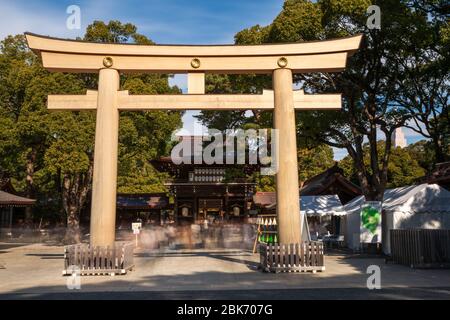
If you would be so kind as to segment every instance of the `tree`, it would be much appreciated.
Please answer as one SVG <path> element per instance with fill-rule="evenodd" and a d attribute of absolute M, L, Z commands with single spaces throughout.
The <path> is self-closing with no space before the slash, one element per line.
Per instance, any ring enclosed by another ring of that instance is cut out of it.
<path fill-rule="evenodd" d="M 164 111 L 147 111 L 143 112 L 120 112 L 119 140 L 118 179 L 118 191 L 131 193 L 138 192 L 162 192 L 166 190 L 163 184 L 164 175 L 160 174 L 149 164 L 149 160 L 166 153 L 169 139 L 173 131 L 181 126 L 181 118 L 182 112 Z M 123 24 L 118 21 L 111 21 L 107 24 L 101 21 L 94 21 L 87 29 L 83 40 L 94 42 L 127 43 L 133 42 L 139 44 L 154 44 L 151 40 L 137 32 L 137 27 L 129 23 Z M 150 74 L 133 74 L 131 75 L 121 76 L 121 86 L 124 90 L 128 90 L 130 94 L 147 94 L 182 93 L 177 87 L 170 87 L 168 81 L 168 75 Z"/>
<path fill-rule="evenodd" d="M 48 94 L 57 94 L 66 93 L 79 94 L 84 93 L 84 82 L 77 76 L 59 73 L 49 73 L 43 69 L 39 60 L 28 50 L 23 36 L 7 37 L 2 43 L 1 57 L 4 64 L 2 78 L 15 79 L 15 83 L 9 93 L 8 89 L 11 85 L 9 81 L 2 82 L 5 86 L 0 89 L 2 98 L 1 111 L 6 121 L 2 123 L 2 132 L 8 132 L 13 139 L 6 143 L 2 141 L 0 149 L 7 162 L 5 168 L 9 171 L 9 175 L 15 177 L 20 187 L 28 197 L 41 199 L 50 197 L 45 195 L 51 185 L 58 190 L 53 190 L 53 198 L 59 194 L 67 219 L 68 230 L 67 237 L 75 241 L 79 241 L 79 213 L 86 199 L 91 178 L 87 171 L 88 158 L 92 158 L 92 151 L 94 126 L 93 115 L 88 113 L 72 113 L 68 112 L 50 113 L 46 111 L 46 102 Z M 31 215 L 27 214 L 28 224 L 32 223 Z M 58 183 L 53 183 L 56 177 Z"/>
<path fill-rule="evenodd" d="M 391 152 L 391 138 L 396 128 L 401 127 L 413 118 L 412 110 L 396 100 L 402 93 L 408 92 L 412 84 L 407 81 L 401 81 L 402 77 L 406 77 L 405 70 L 398 62 L 411 50 L 411 46 L 423 46 L 424 42 L 419 42 L 421 35 L 428 30 L 428 15 L 422 11 L 415 10 L 405 1 L 389 0 L 377 1 L 382 13 L 381 30 L 369 29 L 366 25 L 368 15 L 366 11 L 372 1 L 358 0 L 320 0 L 316 2 L 304 0 L 286 0 L 281 12 L 268 27 L 255 26 L 240 32 L 234 37 L 241 43 L 245 41 L 263 43 L 318 40 L 348 36 L 360 33 L 364 33 L 364 43 L 360 50 L 349 60 L 346 71 L 339 73 L 299 74 L 293 78 L 307 93 L 323 93 L 342 92 L 343 108 L 338 112 L 302 112 L 297 114 L 298 136 L 312 141 L 347 150 L 353 162 L 358 181 L 367 200 L 381 200 L 388 180 L 388 169 Z M 202 113 L 201 119 L 206 125 L 212 121 L 221 123 L 219 115 Z M 364 164 L 365 152 L 369 152 L 370 171 Z M 227 119 L 223 123 L 238 123 L 243 120 L 235 119 Z M 384 149 L 378 147 L 378 140 L 385 140 Z M 269 80 L 258 84 L 270 86 Z M 256 121 L 260 120 L 255 117 L 247 120 Z M 425 50 L 417 50 L 422 54 L 426 54 Z"/>
<path fill-rule="evenodd" d="M 66 216 L 67 226 L 65 241 L 69 243 L 80 241 L 80 214 L 87 201 L 92 182 L 94 152 L 93 148 L 95 129 L 94 112 L 61 112 L 49 114 L 49 129 L 52 134 L 49 145 L 45 151 L 45 171 L 54 179 L 61 193 L 61 204 Z M 72 75 L 54 74 L 39 83 L 42 87 L 42 92 L 47 93 L 45 90 L 52 81 L 61 85 L 59 93 L 67 94 L 75 84 L 78 88 L 72 93 L 79 93 L 84 90 L 84 83 Z M 45 109 L 46 93 L 41 98 Z"/>
<path fill-rule="evenodd" d="M 319 174 L 328 169 L 334 165 L 333 152 L 332 148 L 327 145 L 323 144 L 317 146 L 313 148 L 308 148 L 304 147 L 298 149 L 298 158 L 299 174 L 300 186 L 304 182 L 310 178 Z"/>
<path fill-rule="evenodd" d="M 17 175 L 25 181 L 24 192 L 26 196 L 32 198 L 36 197 L 35 174 L 42 166 L 43 161 L 42 154 L 46 144 L 46 124 L 41 122 L 41 118 L 34 112 L 31 97 L 28 86 L 34 77 L 42 75 L 43 71 L 39 66 L 34 55 L 28 50 L 24 35 L 9 36 L 2 41 L 0 47 L 0 115 L 3 120 L 1 124 L 4 135 L 0 149 L 2 161 L 2 171 L 7 170 L 9 176 Z M 31 207 L 26 209 L 26 223 L 31 226 L 32 220 Z M 15 163 L 21 163 L 21 166 L 16 166 Z"/>
<path fill-rule="evenodd" d="M 414 9 L 427 14 L 428 19 L 418 21 L 419 26 L 414 37 L 410 37 L 411 42 L 398 57 L 397 62 L 401 69 L 397 82 L 400 93 L 395 97 L 396 101 L 410 112 L 412 116 L 411 123 L 406 126 L 419 133 L 431 141 L 434 150 L 435 162 L 442 162 L 450 160 L 450 154 L 447 140 L 450 135 L 450 112 L 449 108 L 450 98 L 450 43 L 448 17 L 442 14 L 444 7 L 439 1 L 411 1 L 407 4 Z"/>
<path fill-rule="evenodd" d="M 49 113 L 45 107 L 48 94 L 85 94 L 85 89 L 97 89 L 97 75 L 77 75 L 58 73 L 50 73 L 43 69 L 40 61 L 27 47 L 23 36 L 7 37 L 2 43 L 0 58 L 0 129 L 2 133 L 0 140 L 0 174 L 14 177 L 21 190 L 32 190 L 37 197 L 59 199 L 67 222 L 66 242 L 80 242 L 80 214 L 87 201 L 92 182 L 95 121 L 95 112 L 61 112 Z M 142 190 L 139 182 L 150 183 L 146 190 L 162 190 L 161 175 L 158 175 L 148 162 L 152 158 L 166 153 L 170 133 L 181 125 L 181 112 L 159 112 L 122 113 L 120 119 L 119 164 L 119 190 L 134 192 Z M 135 26 L 114 21 L 107 24 L 97 21 L 87 28 L 85 39 L 90 41 L 131 42 L 150 44 L 151 40 L 137 33 Z M 168 86 L 168 75 L 135 74 L 121 77 L 121 87 L 132 94 L 179 93 L 179 88 Z"/>
<path fill-rule="evenodd" d="M 421 24 L 426 17 L 409 9 L 404 3 L 396 1 L 379 1 L 375 3 L 381 7 L 382 17 L 381 30 L 367 29 L 366 24 L 366 1 L 322 1 L 318 3 L 322 8 L 327 21 L 324 25 L 324 36 L 328 38 L 362 32 L 365 36 L 365 44 L 348 63 L 348 67 L 344 73 L 314 75 L 305 79 L 305 86 L 312 91 L 335 91 L 343 93 L 343 110 L 338 113 L 328 113 L 312 112 L 304 116 L 299 126 L 302 135 L 314 137 L 331 146 L 346 149 L 353 161 L 356 176 L 367 200 L 381 200 L 389 179 L 388 172 L 390 158 L 392 150 L 391 145 L 392 135 L 396 128 L 404 126 L 405 122 L 411 118 L 411 114 L 405 108 L 393 102 L 400 92 L 400 88 L 396 85 L 403 70 L 397 64 L 399 57 L 411 42 L 411 38 L 415 37 L 413 30 Z M 369 171 L 365 164 L 366 152 L 369 157 Z M 386 140 L 381 149 L 379 144 L 380 139 Z M 400 33 L 405 41 L 396 41 Z"/>
<path fill-rule="evenodd" d="M 425 175 L 426 171 L 419 163 L 415 157 L 416 153 L 412 152 L 411 148 L 402 148 L 398 147 L 392 149 L 389 163 L 387 171 L 387 182 L 386 186 L 389 188 L 393 188 L 405 186 L 413 184 L 417 181 L 417 179 Z M 348 177 L 352 181 L 357 184 L 359 183 L 353 163 L 353 159 L 349 156 L 347 156 L 339 162 L 339 166 L 344 169 L 344 175 Z M 371 169 L 369 151 L 368 153 L 370 147 L 367 144 L 363 147 L 366 152 L 364 158 L 365 168 L 369 173 Z M 383 151 L 385 147 L 385 141 L 378 141 L 378 148 Z"/>
<path fill-rule="evenodd" d="M 434 153 L 435 151 L 432 141 L 428 140 L 421 140 L 409 145 L 405 148 L 411 156 L 412 158 L 416 160 L 421 167 L 428 173 L 429 173 L 434 169 L 435 159 L 436 158 Z"/>
<path fill-rule="evenodd" d="M 161 180 L 162 176 L 156 173 L 149 163 L 150 160 L 166 151 L 166 145 L 171 133 L 181 125 L 181 113 L 168 111 L 154 111 L 150 112 L 122 112 L 120 116 L 119 137 L 118 182 L 118 192 L 164 191 L 164 187 Z M 129 23 L 123 24 L 118 21 L 111 21 L 107 24 L 100 21 L 96 21 L 87 27 L 84 40 L 94 42 L 128 43 L 133 42 L 140 44 L 154 44 L 151 40 L 137 32 L 137 27 Z M 169 87 L 167 75 L 143 74 L 136 74 L 132 75 L 121 76 L 121 87 L 133 94 L 146 94 L 179 93 L 180 89 Z M 93 169 L 93 157 L 89 157 L 89 164 L 86 168 L 86 178 L 82 181 L 90 187 Z M 92 82 L 92 76 L 87 76 L 87 85 Z M 77 189 L 76 183 L 73 188 Z"/>

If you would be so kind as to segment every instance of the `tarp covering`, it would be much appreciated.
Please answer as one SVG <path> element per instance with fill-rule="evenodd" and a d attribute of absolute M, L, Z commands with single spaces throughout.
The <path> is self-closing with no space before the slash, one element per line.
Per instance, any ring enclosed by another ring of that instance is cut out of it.
<path fill-rule="evenodd" d="M 436 184 L 421 184 L 385 190 L 384 197 L 382 203 L 382 209 L 384 213 L 381 224 L 382 226 L 382 239 L 383 250 L 386 254 L 390 254 L 390 237 L 389 230 L 396 229 L 450 229 L 450 192 L 444 188 Z M 361 206 L 364 202 L 364 197 L 360 196 L 343 207 L 347 213 L 346 220 L 346 242 L 350 248 L 359 248 L 360 244 L 360 226 L 361 220 L 360 216 Z"/>
<path fill-rule="evenodd" d="M 397 212 L 413 214 L 416 213 L 437 213 L 439 212 L 450 213 L 450 192 L 436 184 L 421 184 L 385 190 L 382 206 L 383 210 L 387 212 Z M 349 214 L 355 213 L 359 213 L 361 205 L 364 201 L 364 197 L 360 196 L 344 206 L 344 210 Z"/>
<path fill-rule="evenodd" d="M 336 215 L 340 216 L 346 214 L 345 210 L 344 210 L 340 200 L 337 195 L 321 195 L 317 196 L 300 196 L 300 212 L 309 216 L 315 216 Z M 273 204 L 267 207 L 270 208 L 275 208 L 276 204 Z"/>
<path fill-rule="evenodd" d="M 301 196 L 300 203 L 300 209 L 302 213 L 306 213 L 306 215 L 311 216 L 338 215 L 337 216 L 345 215 L 346 214 L 339 198 L 337 195 L 322 195 L 318 196 Z"/>

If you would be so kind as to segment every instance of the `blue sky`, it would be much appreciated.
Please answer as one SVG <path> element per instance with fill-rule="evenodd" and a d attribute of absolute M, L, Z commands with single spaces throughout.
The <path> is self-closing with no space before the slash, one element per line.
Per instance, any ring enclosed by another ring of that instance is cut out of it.
<path fill-rule="evenodd" d="M 81 1 L 19 0 L 12 1 L 0 0 L 0 40 L 7 35 L 22 33 L 26 31 L 57 37 L 72 38 L 83 35 L 86 26 L 96 20 L 108 21 L 113 19 L 135 24 L 138 28 L 138 32 L 144 34 L 157 43 L 186 44 L 214 44 L 233 43 L 234 34 L 243 29 L 257 24 L 268 25 L 276 16 L 281 11 L 283 0 L 195 0 L 188 1 L 176 0 L 149 0 L 145 1 L 129 0 L 118 1 L 112 0 Z M 65 10 L 71 5 L 78 5 L 81 10 L 81 30 L 70 30 L 66 28 L 66 20 L 69 16 Z M 192 116 L 195 112 L 187 112 L 183 119 L 185 128 L 191 131 L 200 126 Z M 186 76 L 178 75 L 170 82 L 186 90 Z M 418 135 L 408 129 L 403 129 L 409 144 L 420 139 Z M 343 150 L 335 150 L 335 159 L 340 159 L 347 153 Z"/>
<path fill-rule="evenodd" d="M 135 0 L 117 1 L 112 0 L 80 1 L 68 0 L 58 1 L 40 0 L 42 1 L 24 0 L 1 0 L 0 23 L 0 37 L 10 33 L 19 33 L 26 30 L 54 36 L 67 37 L 74 37 L 82 35 L 86 26 L 94 20 L 102 20 L 106 21 L 116 19 L 125 22 L 131 22 L 138 26 L 139 32 L 145 34 L 158 43 L 182 43 L 195 44 L 232 43 L 234 34 L 241 29 L 257 24 L 269 24 L 280 11 L 282 6 L 283 0 L 228 0 L 224 1 L 210 0 L 157 0 L 139 1 Z M 66 8 L 70 5 L 78 5 L 81 9 L 81 30 L 67 30 L 65 23 L 67 17 Z"/>

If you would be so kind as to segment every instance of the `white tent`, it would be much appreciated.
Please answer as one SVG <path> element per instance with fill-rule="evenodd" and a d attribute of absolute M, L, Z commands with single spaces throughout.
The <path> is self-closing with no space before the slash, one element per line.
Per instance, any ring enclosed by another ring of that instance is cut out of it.
<path fill-rule="evenodd" d="M 300 209 L 302 214 L 306 214 L 308 216 L 314 216 L 337 215 L 345 215 L 346 213 L 338 196 L 336 195 L 302 196 L 300 198 Z M 267 206 L 268 209 L 272 209 L 276 207 L 276 203 L 272 203 L 271 205 Z"/>
<path fill-rule="evenodd" d="M 302 215 L 306 217 L 322 217 L 327 216 L 328 220 L 332 216 L 344 216 L 346 213 L 338 196 L 336 195 L 321 195 L 317 196 L 300 196 L 300 210 Z M 311 224 L 312 229 L 311 230 L 313 233 L 320 232 L 320 228 L 317 229 L 317 225 Z M 342 219 L 341 221 L 341 235 L 346 226 L 342 224 Z M 309 229 L 307 234 L 310 234 Z"/>
<path fill-rule="evenodd" d="M 309 216 L 319 216 L 334 215 L 341 216 L 346 214 L 339 198 L 337 195 L 320 195 L 318 196 L 300 196 L 300 212 L 303 218 L 302 221 L 303 229 L 302 234 L 303 236 L 307 235 L 310 237 L 309 229 L 306 217 Z M 268 209 L 277 207 L 275 202 L 267 207 Z M 309 238 L 305 238 L 302 240 L 312 240 Z"/>
<path fill-rule="evenodd" d="M 300 196 L 300 211 L 302 218 L 302 230 L 303 240 L 310 240 L 311 238 L 308 221 L 307 217 L 311 217 L 313 216 L 317 217 L 332 216 L 342 216 L 346 214 L 346 213 L 338 196 L 336 195 L 320 195 L 316 196 Z M 277 205 L 274 203 L 267 208 L 273 208 Z M 309 237 L 306 239 L 305 237 L 306 234 Z M 345 228 L 344 225 L 341 230 Z M 314 228 L 311 230 L 314 231 Z"/>
<path fill-rule="evenodd" d="M 321 195 L 317 196 L 300 196 L 300 211 L 308 216 L 315 216 L 336 215 L 341 216 L 346 214 L 343 208 L 341 201 L 337 195 Z"/>
<path fill-rule="evenodd" d="M 430 229 L 450 229 L 450 192 L 436 184 L 422 184 L 391 189 L 387 189 L 384 194 L 382 205 L 383 212 L 382 219 L 382 233 L 383 251 L 388 254 L 390 253 L 390 247 L 389 230 L 394 229 L 415 229 L 419 228 Z M 347 212 L 346 221 L 347 225 L 346 232 L 347 245 L 351 248 L 359 248 L 360 216 L 361 205 L 364 203 L 364 197 L 360 196 L 344 206 L 344 210 Z"/>

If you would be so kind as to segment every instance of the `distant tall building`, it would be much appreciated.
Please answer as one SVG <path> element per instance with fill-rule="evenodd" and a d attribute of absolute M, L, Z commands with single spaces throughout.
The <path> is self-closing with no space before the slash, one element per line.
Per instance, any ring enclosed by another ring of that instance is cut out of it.
<path fill-rule="evenodd" d="M 403 132 L 401 128 L 397 128 L 394 132 L 392 138 L 392 144 L 394 148 L 398 147 L 403 148 L 407 146 L 407 142 Z"/>

